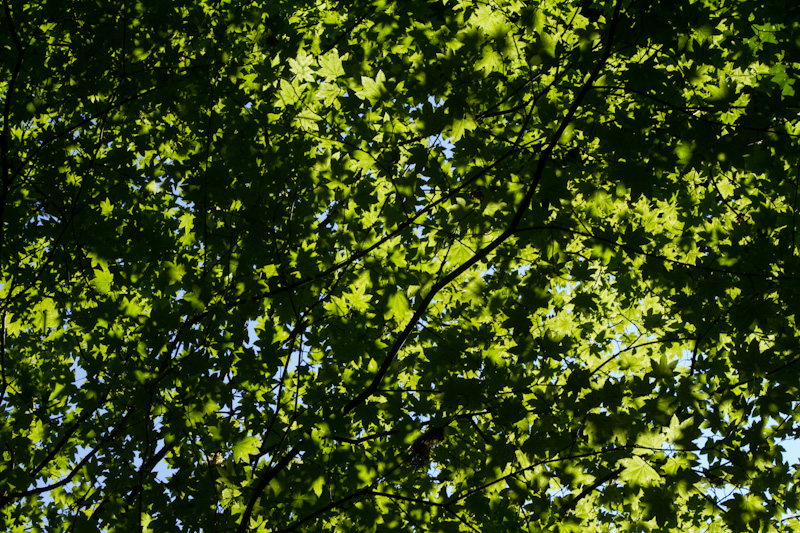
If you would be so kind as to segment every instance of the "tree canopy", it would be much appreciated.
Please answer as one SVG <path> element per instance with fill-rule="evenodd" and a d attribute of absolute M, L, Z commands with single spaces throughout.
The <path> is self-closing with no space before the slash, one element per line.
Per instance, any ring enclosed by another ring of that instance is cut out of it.
<path fill-rule="evenodd" d="M 798 531 L 798 472 L 782 445 L 798 437 L 800 260 L 797 235 L 800 104 L 794 88 L 800 60 L 800 4 L 775 0 L 387 0 L 335 2 L 324 0 L 173 0 L 162 2 L 66 0 L 2 0 L 0 140 L 0 507 L 6 531 L 414 531 Z"/>

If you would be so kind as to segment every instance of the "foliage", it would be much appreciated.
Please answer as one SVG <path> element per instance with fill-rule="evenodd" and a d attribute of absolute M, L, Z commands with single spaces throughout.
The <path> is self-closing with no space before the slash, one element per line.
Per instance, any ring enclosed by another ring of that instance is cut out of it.
<path fill-rule="evenodd" d="M 6 531 L 797 531 L 797 469 L 783 458 L 782 441 L 796 437 L 800 373 L 795 306 L 800 297 L 797 233 L 800 23 L 798 4 L 773 0 L 590 1 L 586 0 L 376 0 L 369 2 L 201 0 L 160 2 L 3 0 L 0 279 L 1 344 L 0 506 Z"/>

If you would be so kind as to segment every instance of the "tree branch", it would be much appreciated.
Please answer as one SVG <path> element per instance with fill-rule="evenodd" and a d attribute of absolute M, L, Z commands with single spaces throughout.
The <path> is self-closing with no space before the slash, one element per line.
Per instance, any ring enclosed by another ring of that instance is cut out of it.
<path fill-rule="evenodd" d="M 610 25 L 609 34 L 602 55 L 579 92 L 559 126 L 553 134 L 539 158 L 534 175 L 526 193 L 519 205 L 514 217 L 505 231 L 489 244 L 476 252 L 473 256 L 447 275 L 434 285 L 422 300 L 409 322 L 393 344 L 370 384 L 344 407 L 343 413 L 347 414 L 364 402 L 376 392 L 400 350 L 416 327 L 436 295 L 445 287 L 482 260 L 513 235 L 528 208 L 542 178 L 544 170 L 560 138 L 573 119 L 583 100 L 591 89 L 594 82 L 599 76 L 610 54 L 614 35 L 621 10 L 621 0 L 616 1 L 614 16 Z"/>

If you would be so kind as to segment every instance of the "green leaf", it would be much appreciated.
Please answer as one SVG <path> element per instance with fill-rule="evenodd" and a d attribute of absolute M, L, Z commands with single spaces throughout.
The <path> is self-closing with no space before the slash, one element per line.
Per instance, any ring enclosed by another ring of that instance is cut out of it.
<path fill-rule="evenodd" d="M 338 49 L 334 48 L 327 53 L 319 57 L 319 64 L 320 68 L 319 73 L 329 82 L 345 75 L 342 60 L 339 54 Z"/>
<path fill-rule="evenodd" d="M 370 103 L 374 105 L 384 97 L 386 90 L 384 83 L 386 79 L 385 75 L 382 70 L 379 70 L 374 78 L 363 76 L 361 78 L 362 89 L 356 92 L 360 98 L 369 100 Z"/>
<path fill-rule="evenodd" d="M 314 81 L 314 72 L 312 68 L 314 64 L 314 58 L 301 49 L 295 58 L 289 58 L 288 61 L 291 71 L 299 81 L 306 82 L 310 82 Z"/>
<path fill-rule="evenodd" d="M 92 282 L 93 287 L 101 294 L 106 294 L 110 292 L 113 282 L 114 276 L 104 264 L 102 268 L 94 270 L 94 278 Z"/>
<path fill-rule="evenodd" d="M 800 298 L 796 168 L 800 142 L 795 88 L 800 13 L 792 2 L 696 2 L 454 1 L 349 3 L 243 0 L 109 4 L 18 0 L 2 4 L 0 91 L 3 99 L 0 138 L 0 386 L 0 530 L 375 531 L 458 530 L 473 531 L 742 531 L 793 530 L 800 509 L 793 441 L 798 433 L 797 302 Z"/>
<path fill-rule="evenodd" d="M 233 459 L 236 462 L 246 462 L 250 456 L 257 453 L 260 445 L 260 440 L 258 437 L 250 436 L 241 438 L 235 441 L 232 447 Z"/>
<path fill-rule="evenodd" d="M 659 473 L 641 457 L 636 456 L 624 459 L 620 463 L 624 468 L 620 475 L 620 479 L 634 486 L 648 486 L 657 482 L 660 478 Z"/>
<path fill-rule="evenodd" d="M 400 292 L 394 292 L 389 298 L 387 311 L 384 313 L 384 317 L 388 319 L 393 317 L 401 321 L 407 320 L 411 312 L 411 308 L 409 304 L 408 300 L 404 294 Z"/>
<path fill-rule="evenodd" d="M 668 442 L 676 444 L 686 443 L 688 430 L 694 426 L 694 418 L 689 418 L 683 421 L 679 420 L 675 414 L 670 420 L 669 427 L 666 433 L 666 438 Z"/>

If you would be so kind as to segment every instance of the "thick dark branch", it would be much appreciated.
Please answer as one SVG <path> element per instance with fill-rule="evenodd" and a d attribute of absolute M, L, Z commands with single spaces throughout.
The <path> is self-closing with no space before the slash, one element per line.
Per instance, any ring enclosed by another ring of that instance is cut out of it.
<path fill-rule="evenodd" d="M 127 428 L 126 423 L 134 411 L 130 410 L 123 418 L 118 426 L 112 431 L 95 447 L 63 478 L 59 481 L 55 483 L 36 488 L 0 496 L 0 507 L 1 507 L 12 501 L 29 496 L 49 492 L 70 482 L 74 477 L 88 462 L 92 460 L 105 444 L 112 440 L 123 430 Z"/>
<path fill-rule="evenodd" d="M 481 492 L 490 487 L 543 465 L 564 461 L 589 457 L 595 457 L 606 454 L 619 452 L 630 448 L 625 446 L 616 447 L 574 455 L 559 456 L 562 452 L 573 445 L 569 444 L 557 452 L 554 457 L 538 461 L 508 474 L 498 477 L 474 488 L 465 491 L 460 494 L 453 495 L 444 505 L 449 505 L 465 499 L 474 494 Z"/>
<path fill-rule="evenodd" d="M 94 409 L 86 409 L 84 414 L 69 428 L 58 442 L 52 448 L 47 455 L 30 474 L 31 477 L 35 477 L 39 472 L 59 454 L 62 449 L 69 441 L 75 432 L 93 415 L 103 406 L 107 395 L 106 393 Z"/>
<path fill-rule="evenodd" d="M 423 498 L 419 498 L 404 496 L 399 494 L 393 493 L 388 493 L 377 491 L 371 491 L 370 493 L 373 495 L 417 504 L 434 506 L 437 507 L 445 507 L 446 504 L 440 502 L 436 502 Z"/>
<path fill-rule="evenodd" d="M 615 478 L 624 469 L 621 467 L 610 472 L 605 476 L 596 480 L 593 484 L 585 487 L 578 495 L 561 505 L 558 512 L 564 515 L 570 511 L 584 498 L 603 484 Z"/>
<path fill-rule="evenodd" d="M 437 294 L 461 275 L 483 260 L 493 251 L 513 235 L 527 210 L 542 178 L 545 167 L 562 135 L 572 121 L 583 100 L 591 89 L 594 82 L 599 76 L 611 52 L 611 46 L 620 12 L 620 3 L 618 0 L 603 53 L 573 102 L 567 113 L 540 156 L 532 180 L 526 193 L 518 207 L 514 217 L 505 231 L 488 245 L 478 251 L 470 258 L 435 284 L 422 300 L 414 314 L 394 343 L 370 384 L 346 405 L 343 411 L 346 415 L 376 392 L 400 350 L 416 327 Z"/>
<path fill-rule="evenodd" d="M 3 0 L 3 5 L 5 18 L 12 40 L 17 51 L 17 57 L 8 87 L 4 96 L 3 123 L 2 135 L 0 137 L 0 148 L 2 160 L 2 182 L 4 190 L 10 185 L 10 168 L 8 158 L 9 154 L 10 114 L 13 95 L 18 77 L 21 70 L 24 59 L 24 48 L 15 27 L 11 13 L 11 9 L 8 0 Z M 2 222 L 2 217 L 0 217 L 0 222 Z"/>
<path fill-rule="evenodd" d="M 340 506 L 345 503 L 358 497 L 363 496 L 372 492 L 371 488 L 369 487 L 354 492 L 338 500 L 330 502 L 330 503 L 291 525 L 290 527 L 278 530 L 278 533 L 286 533 L 297 530 L 300 526 L 309 521 L 312 520 L 325 513 Z"/>
<path fill-rule="evenodd" d="M 352 438 L 335 436 L 335 435 L 331 437 L 334 441 L 339 442 L 347 443 L 348 444 L 357 445 L 367 441 L 385 437 L 395 434 L 399 431 L 395 430 L 390 430 L 382 432 L 365 436 L 360 438 Z"/>
<path fill-rule="evenodd" d="M 347 259 L 328 268 L 314 275 L 264 293 L 253 299 L 269 298 L 285 292 L 289 292 L 324 278 L 338 271 L 349 267 L 378 248 L 390 241 L 415 224 L 417 220 L 423 218 L 437 206 L 464 190 L 471 184 L 494 168 L 506 159 L 515 153 L 513 149 L 508 151 L 490 165 L 481 169 L 472 176 L 465 180 L 459 185 L 418 211 L 412 216 L 397 226 L 395 230 L 386 235 L 370 246 L 354 254 Z"/>
<path fill-rule="evenodd" d="M 160 87 L 151 87 L 132 96 L 114 103 L 104 110 L 77 122 L 47 139 L 43 141 L 32 151 L 30 155 L 21 162 L 20 169 L 37 157 L 40 151 L 54 142 L 61 138 L 72 134 L 81 127 L 103 118 L 113 111 L 125 105 L 151 93 L 158 90 Z"/>
<path fill-rule="evenodd" d="M 2 131 L 0 135 L 0 184 L 0 269 L 2 269 L 5 229 L 5 210 L 12 179 L 9 158 L 10 145 L 9 147 L 11 105 L 17 80 L 21 71 L 24 58 L 24 49 L 12 19 L 11 10 L 8 0 L 3 0 L 3 6 L 6 22 L 17 52 L 17 57 L 8 87 L 4 96 L 3 119 Z"/>
<path fill-rule="evenodd" d="M 607 86 L 598 85 L 593 88 L 612 91 L 618 91 L 638 95 L 656 102 L 670 109 L 684 114 L 695 120 L 711 125 L 758 132 L 793 137 L 800 137 L 800 134 L 794 134 L 787 131 L 781 131 L 762 127 L 750 126 L 743 124 L 731 124 L 711 119 L 701 115 L 696 114 L 696 111 L 705 111 L 717 109 L 721 111 L 729 109 L 715 108 L 711 106 L 696 106 L 686 107 L 677 105 L 657 97 L 648 93 L 627 87 Z"/>
<path fill-rule="evenodd" d="M 552 231 L 561 231 L 585 237 L 610 244 L 629 253 L 644 256 L 682 267 L 746 278 L 756 278 L 768 280 L 791 280 L 795 281 L 800 280 L 800 276 L 786 275 L 775 275 L 757 272 L 749 272 L 712 267 L 703 265 L 693 264 L 665 257 L 655 253 L 645 251 L 640 248 L 628 245 L 609 238 L 578 230 L 552 225 L 536 226 L 518 228 L 515 232 L 547 230 Z"/>
<path fill-rule="evenodd" d="M 266 487 L 275 476 L 292 462 L 301 450 L 297 446 L 291 450 L 277 463 L 270 469 L 264 472 L 260 478 L 257 484 L 254 488 L 237 529 L 237 533 L 245 533 L 249 528 L 249 523 L 256 503 Z"/>

